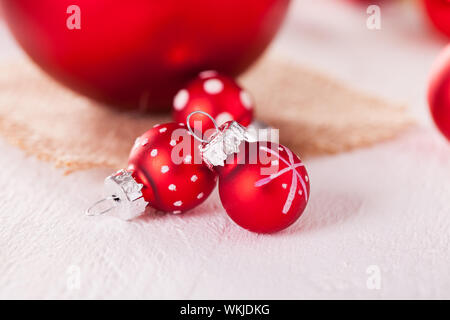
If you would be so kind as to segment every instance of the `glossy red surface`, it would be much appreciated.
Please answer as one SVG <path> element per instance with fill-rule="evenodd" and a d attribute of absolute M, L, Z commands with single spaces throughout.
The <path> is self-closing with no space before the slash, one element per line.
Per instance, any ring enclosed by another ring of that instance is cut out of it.
<path fill-rule="evenodd" d="M 261 142 L 251 143 L 245 142 L 240 145 L 240 150 L 232 163 L 226 163 L 224 167 L 215 167 L 219 174 L 219 192 L 223 207 L 234 222 L 245 229 L 259 233 L 273 233 L 284 229 L 291 225 L 300 217 L 307 205 L 310 190 L 308 173 L 299 158 L 286 147 L 278 144 Z"/>
<path fill-rule="evenodd" d="M 433 25 L 441 32 L 448 37 L 450 37 L 450 0 L 423 0 L 426 12 L 428 15 Z"/>
<path fill-rule="evenodd" d="M 56 79 L 77 91 L 122 110 L 133 109 L 156 111 L 170 109 L 173 96 L 181 86 L 202 70 L 213 69 L 234 76 L 246 69 L 265 49 L 277 31 L 286 13 L 289 0 L 232 0 L 222 1 L 200 0 L 191 1 L 185 0 L 116 0 L 0 0 L 4 10 L 4 14 L 16 39 L 34 61 Z M 80 9 L 81 29 L 70 30 L 66 25 L 66 21 L 73 13 L 67 14 L 67 8 L 71 5 L 77 5 Z"/>
<path fill-rule="evenodd" d="M 431 113 L 435 123 L 446 138 L 450 141 L 450 45 L 448 45 L 438 58 L 432 70 L 428 91 L 428 101 Z"/>

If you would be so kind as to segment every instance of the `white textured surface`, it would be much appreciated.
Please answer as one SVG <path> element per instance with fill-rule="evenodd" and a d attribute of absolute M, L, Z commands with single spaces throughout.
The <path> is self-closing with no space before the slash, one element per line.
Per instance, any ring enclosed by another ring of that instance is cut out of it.
<path fill-rule="evenodd" d="M 400 20 L 403 9 L 383 9 L 383 30 L 370 32 L 365 28 L 365 9 L 350 8 L 334 0 L 310 1 L 294 0 L 290 18 L 275 45 L 303 63 L 330 73 L 356 86 L 388 98 L 408 102 L 421 123 L 420 127 L 394 141 L 346 154 L 307 160 L 312 185 L 310 204 L 301 220 L 285 232 L 268 236 L 252 234 L 237 227 L 228 219 L 215 194 L 196 211 L 183 215 L 148 216 L 131 223 L 108 218 L 88 218 L 83 216 L 84 209 L 101 194 L 102 181 L 108 170 L 95 170 L 64 176 L 50 165 L 25 156 L 22 152 L 0 140 L 0 247 L 0 298 L 450 298 L 450 147 L 433 128 L 427 114 L 424 97 L 427 72 L 435 56 L 444 43 L 441 39 L 431 37 L 413 16 Z M 366 268 L 376 264 L 381 270 L 381 290 L 368 290 Z M 72 265 L 81 268 L 80 288 L 71 290 L 67 285 Z M 1 55 L 16 54 L 2 26 L 0 30 Z"/>

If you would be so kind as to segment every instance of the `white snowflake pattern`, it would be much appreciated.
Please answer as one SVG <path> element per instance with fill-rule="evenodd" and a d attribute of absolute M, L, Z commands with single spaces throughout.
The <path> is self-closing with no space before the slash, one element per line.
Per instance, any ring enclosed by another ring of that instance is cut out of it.
<path fill-rule="evenodd" d="M 283 207 L 282 213 L 285 214 L 289 211 L 296 194 L 297 186 L 298 180 L 302 186 L 303 192 L 307 201 L 308 197 L 306 185 L 304 180 L 301 175 L 297 172 L 296 168 L 298 167 L 305 166 L 301 163 L 295 163 L 293 155 L 291 151 L 286 148 L 285 150 L 289 157 L 289 161 L 287 160 L 278 153 L 277 152 L 266 147 L 261 146 L 260 149 L 275 156 L 280 160 L 285 163 L 288 167 L 285 168 L 276 173 L 255 182 L 255 187 L 260 187 L 270 182 L 280 176 L 288 172 L 292 171 L 292 180 L 288 196 L 285 203 Z M 306 181 L 308 181 L 306 175 L 305 177 Z"/>

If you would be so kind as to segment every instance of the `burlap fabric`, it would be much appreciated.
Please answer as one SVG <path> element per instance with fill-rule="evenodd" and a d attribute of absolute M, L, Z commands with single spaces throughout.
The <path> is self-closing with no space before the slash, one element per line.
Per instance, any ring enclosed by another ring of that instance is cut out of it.
<path fill-rule="evenodd" d="M 136 137 L 157 123 L 170 121 L 170 115 L 148 115 L 114 112 L 59 85 L 27 60 L 1 62 L 0 67 L 0 134 L 30 154 L 65 168 L 67 172 L 96 167 L 122 168 L 126 163 L 129 151 Z M 413 123 L 405 108 L 351 89 L 337 81 L 292 63 L 280 62 L 280 58 L 266 57 L 241 78 L 241 82 L 253 95 L 256 101 L 256 112 L 257 118 L 280 130 L 281 142 L 289 146 L 303 157 L 340 152 L 369 145 L 395 136 Z"/>

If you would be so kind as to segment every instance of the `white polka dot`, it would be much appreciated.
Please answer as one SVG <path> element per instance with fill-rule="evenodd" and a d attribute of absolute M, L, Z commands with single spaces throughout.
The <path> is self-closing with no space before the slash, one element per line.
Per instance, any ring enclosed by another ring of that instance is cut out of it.
<path fill-rule="evenodd" d="M 197 196 L 197 199 L 199 199 L 203 198 L 204 194 L 202 191 L 201 194 L 200 192 Z"/>
<path fill-rule="evenodd" d="M 161 172 L 164 173 L 168 172 L 169 171 L 169 167 L 166 165 L 165 165 L 161 167 Z"/>
<path fill-rule="evenodd" d="M 186 125 L 184 123 L 180 123 L 178 124 L 184 127 Z"/>
<path fill-rule="evenodd" d="M 157 127 L 160 126 L 160 124 L 156 124 L 152 127 L 155 128 Z"/>
<path fill-rule="evenodd" d="M 240 93 L 240 100 L 243 105 L 246 109 L 252 109 L 253 106 L 252 99 L 249 93 L 243 90 Z"/>
<path fill-rule="evenodd" d="M 298 194 L 300 195 L 304 195 L 303 194 L 302 190 L 299 190 Z"/>
<path fill-rule="evenodd" d="M 153 149 L 150 154 L 151 154 L 152 157 L 154 157 L 158 154 L 158 150 L 157 149 Z"/>
<path fill-rule="evenodd" d="M 194 174 L 191 178 L 191 181 L 194 182 L 198 180 L 198 177 L 195 175 Z"/>
<path fill-rule="evenodd" d="M 182 205 L 183 204 L 182 201 L 177 201 L 173 203 L 173 205 L 178 207 Z"/>
<path fill-rule="evenodd" d="M 206 71 L 200 72 L 199 75 L 200 78 L 203 79 L 216 76 L 218 75 L 217 71 L 213 70 L 208 70 Z"/>
<path fill-rule="evenodd" d="M 284 151 L 284 150 L 282 147 L 278 147 L 279 152 L 280 151 Z"/>
<path fill-rule="evenodd" d="M 139 146 L 140 142 L 140 138 L 138 138 L 140 137 L 136 138 L 133 148 L 134 149 Z"/>
<path fill-rule="evenodd" d="M 164 127 L 160 129 L 159 132 L 162 133 L 166 132 L 168 130 L 166 129 L 168 128 Z"/>
<path fill-rule="evenodd" d="M 309 180 L 308 176 L 305 176 L 305 181 L 308 182 Z"/>
<path fill-rule="evenodd" d="M 221 92 L 223 89 L 224 87 L 223 82 L 217 79 L 211 79 L 206 81 L 205 80 L 203 87 L 206 92 L 210 94 L 217 94 Z"/>
<path fill-rule="evenodd" d="M 285 189 L 287 188 L 287 184 L 282 184 L 282 188 Z"/>
<path fill-rule="evenodd" d="M 278 166 L 279 165 L 279 161 L 277 160 L 273 160 L 271 163 L 272 166 Z"/>
<path fill-rule="evenodd" d="M 144 146 L 148 144 L 148 139 L 146 138 L 141 142 L 141 146 Z"/>
<path fill-rule="evenodd" d="M 175 214 L 180 214 L 181 212 L 181 210 L 176 210 L 171 213 Z"/>
<path fill-rule="evenodd" d="M 187 155 L 184 159 L 184 163 L 189 164 L 187 163 L 191 163 L 192 157 L 191 155 Z"/>
<path fill-rule="evenodd" d="M 175 140 L 171 140 L 170 143 L 171 146 L 175 146 L 176 145 L 176 141 Z"/>
<path fill-rule="evenodd" d="M 189 92 L 185 89 L 181 89 L 176 95 L 173 102 L 173 107 L 176 108 L 174 109 L 179 111 L 181 110 L 186 106 L 189 99 Z"/>
<path fill-rule="evenodd" d="M 168 187 L 169 190 L 174 191 L 176 190 L 176 185 L 172 184 L 171 183 Z"/>
<path fill-rule="evenodd" d="M 219 126 L 223 124 L 228 121 L 234 120 L 232 115 L 227 112 L 223 112 L 216 116 L 216 121 Z"/>

